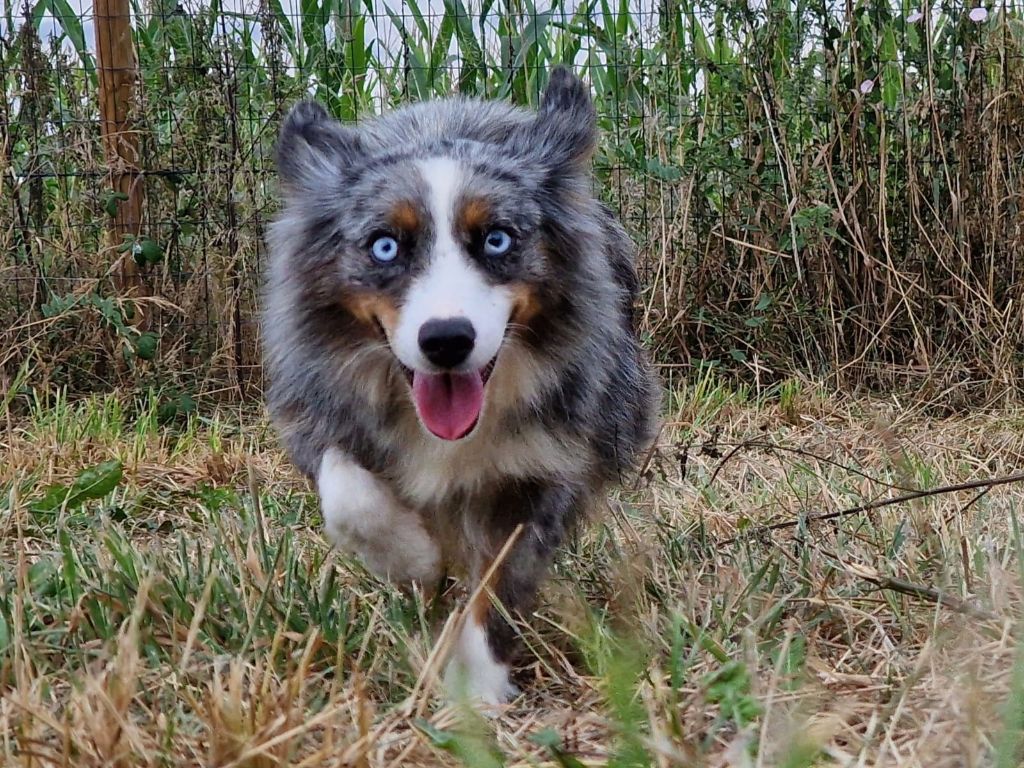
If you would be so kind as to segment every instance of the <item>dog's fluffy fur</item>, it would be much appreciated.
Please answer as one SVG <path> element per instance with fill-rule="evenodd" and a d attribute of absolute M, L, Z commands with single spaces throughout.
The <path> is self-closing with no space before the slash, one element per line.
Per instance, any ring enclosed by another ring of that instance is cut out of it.
<path fill-rule="evenodd" d="M 461 567 L 478 581 L 519 523 L 525 529 L 496 571 L 490 589 L 509 613 L 525 615 L 556 550 L 592 502 L 635 463 L 654 435 L 658 387 L 635 337 L 633 311 L 637 288 L 632 243 L 607 207 L 593 197 L 589 167 L 596 140 L 596 116 L 586 87 L 565 69 L 554 70 L 537 113 L 501 103 L 458 99 L 417 104 L 355 126 L 341 126 L 313 102 L 296 105 L 282 125 L 276 157 L 285 203 L 269 234 L 270 261 L 263 321 L 268 408 L 294 464 L 317 485 L 328 535 L 380 576 L 432 586 L 447 566 Z M 416 335 L 425 320 L 466 317 L 475 328 L 474 352 L 457 370 L 484 382 L 483 406 L 471 431 L 459 439 L 441 439 L 427 427 L 410 381 L 443 374 L 417 348 Z M 474 696 L 497 703 L 514 694 L 508 674 L 515 630 L 489 600 L 468 609 L 448 672 Z M 486 253 L 482 241 L 497 228 L 511 235 L 512 247 L 498 258 Z M 399 256 L 384 263 L 373 258 L 374 241 L 393 237 Z"/>

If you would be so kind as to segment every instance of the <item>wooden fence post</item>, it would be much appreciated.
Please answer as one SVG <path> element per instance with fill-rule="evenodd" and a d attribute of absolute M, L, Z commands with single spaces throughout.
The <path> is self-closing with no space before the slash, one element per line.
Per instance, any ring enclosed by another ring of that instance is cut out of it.
<path fill-rule="evenodd" d="M 121 246 L 126 235 L 137 237 L 140 233 L 143 205 L 143 178 L 140 172 L 139 137 L 130 124 L 131 107 L 134 101 L 137 72 L 131 25 L 129 0 L 95 0 L 96 56 L 98 76 L 101 126 L 105 156 L 109 168 L 111 189 L 127 198 L 118 201 L 117 212 L 113 219 L 110 234 L 114 247 Z M 121 292 L 129 295 L 138 284 L 138 264 L 129 252 L 122 260 L 119 276 Z"/>

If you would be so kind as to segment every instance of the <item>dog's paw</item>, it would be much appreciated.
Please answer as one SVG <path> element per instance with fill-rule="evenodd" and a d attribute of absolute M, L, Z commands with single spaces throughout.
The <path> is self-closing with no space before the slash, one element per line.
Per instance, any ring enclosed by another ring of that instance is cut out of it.
<path fill-rule="evenodd" d="M 481 625 L 469 619 L 462 628 L 452 657 L 448 664 L 444 678 L 445 697 L 451 702 L 468 700 L 480 711 L 498 708 L 514 700 L 520 692 L 509 678 L 509 666 L 496 659 L 488 643 L 486 633 Z"/>
<path fill-rule="evenodd" d="M 441 549 L 424 525 L 420 516 L 400 503 L 380 480 L 336 449 L 328 449 L 323 457 L 318 478 L 318 486 L 327 537 L 340 549 L 358 558 L 368 570 L 376 576 L 403 584 L 412 582 L 430 586 L 439 579 L 442 568 Z"/>
<path fill-rule="evenodd" d="M 395 528 L 391 530 L 389 535 L 382 535 L 371 541 L 364 541 L 358 554 L 369 570 L 379 577 L 403 584 L 413 582 L 426 586 L 435 584 L 440 578 L 442 559 L 440 547 L 414 515 L 394 515 Z"/>
<path fill-rule="evenodd" d="M 481 714 L 492 716 L 499 714 L 505 706 L 517 698 L 522 691 L 510 680 L 506 669 L 494 669 L 485 674 L 473 674 L 471 670 L 457 662 L 452 662 L 447 668 L 444 680 L 444 697 L 446 702 L 450 704 L 468 703 Z"/>

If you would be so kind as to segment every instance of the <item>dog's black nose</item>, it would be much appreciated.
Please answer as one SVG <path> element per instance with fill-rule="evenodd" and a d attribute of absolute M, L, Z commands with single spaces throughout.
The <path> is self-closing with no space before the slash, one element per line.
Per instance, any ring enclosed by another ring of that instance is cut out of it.
<path fill-rule="evenodd" d="M 464 362 L 473 350 L 476 334 L 471 322 L 466 318 L 431 319 L 421 326 L 418 335 L 418 343 L 423 353 L 430 362 L 441 368 L 453 368 Z"/>

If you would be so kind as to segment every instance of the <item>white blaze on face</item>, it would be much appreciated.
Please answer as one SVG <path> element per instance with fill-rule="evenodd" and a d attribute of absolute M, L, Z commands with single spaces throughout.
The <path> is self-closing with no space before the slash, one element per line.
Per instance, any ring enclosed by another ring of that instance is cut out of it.
<path fill-rule="evenodd" d="M 506 288 L 488 284 L 479 268 L 474 264 L 455 240 L 453 233 L 456 203 L 461 186 L 462 168 L 458 162 L 449 158 L 434 158 L 417 163 L 429 190 L 428 204 L 431 216 L 434 239 L 427 267 L 412 283 L 400 313 L 393 340 L 394 351 L 404 365 L 415 371 L 429 372 L 435 369 L 422 354 L 418 340 L 420 327 L 429 320 L 464 318 L 472 323 L 476 336 L 474 350 L 459 370 L 470 372 L 484 368 L 498 352 L 513 305 L 513 298 Z"/>

